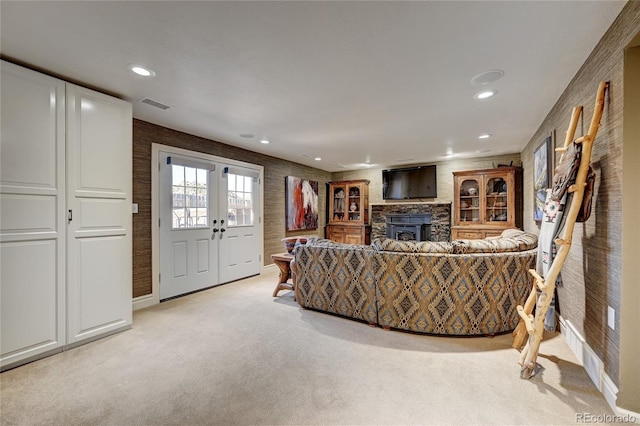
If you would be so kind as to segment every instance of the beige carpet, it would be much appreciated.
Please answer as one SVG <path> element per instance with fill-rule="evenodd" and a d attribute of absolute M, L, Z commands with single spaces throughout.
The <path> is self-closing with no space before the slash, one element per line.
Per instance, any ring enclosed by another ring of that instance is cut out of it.
<path fill-rule="evenodd" d="M 111 425 L 155 424 L 394 424 L 488 424 L 576 424 L 576 413 L 613 414 L 559 334 L 550 336 L 542 344 L 539 360 L 543 370 L 529 381 L 519 379 L 518 352 L 511 348 L 511 336 L 468 338 L 432 337 L 373 328 L 361 323 L 300 308 L 293 300 L 293 292 L 281 292 L 278 298 L 271 297 L 278 273 L 272 268 L 261 276 L 232 283 L 135 312 L 133 329 L 6 372 L 1 374 L 1 424 Z"/>

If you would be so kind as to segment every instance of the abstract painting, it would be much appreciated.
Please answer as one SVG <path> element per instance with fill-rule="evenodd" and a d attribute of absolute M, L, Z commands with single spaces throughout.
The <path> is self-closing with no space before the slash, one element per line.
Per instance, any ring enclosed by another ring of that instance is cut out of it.
<path fill-rule="evenodd" d="M 552 179 L 554 134 L 552 132 L 536 149 L 534 153 L 534 220 L 538 222 L 542 221 L 544 206 L 546 200 L 547 190 L 550 187 Z"/>
<path fill-rule="evenodd" d="M 285 177 L 286 215 L 286 230 L 290 231 L 310 229 L 316 229 L 318 225 L 318 182 L 291 176 Z"/>

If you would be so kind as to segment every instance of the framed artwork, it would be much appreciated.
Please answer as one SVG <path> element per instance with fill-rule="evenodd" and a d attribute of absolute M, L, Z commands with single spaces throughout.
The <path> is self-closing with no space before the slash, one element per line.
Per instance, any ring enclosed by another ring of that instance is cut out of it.
<path fill-rule="evenodd" d="M 291 176 L 286 176 L 285 181 L 286 217 L 286 230 L 291 231 L 311 229 L 316 229 L 318 225 L 318 182 Z"/>
<path fill-rule="evenodd" d="M 546 200 L 547 190 L 551 186 L 552 181 L 554 161 L 553 157 L 555 141 L 554 140 L 554 133 L 553 130 L 536 149 L 534 153 L 534 220 L 539 223 L 543 217 L 544 204 Z"/>

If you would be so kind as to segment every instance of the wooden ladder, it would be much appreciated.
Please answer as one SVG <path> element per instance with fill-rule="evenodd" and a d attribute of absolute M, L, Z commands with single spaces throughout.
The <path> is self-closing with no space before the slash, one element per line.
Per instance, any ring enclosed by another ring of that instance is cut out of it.
<path fill-rule="evenodd" d="M 554 296 L 557 278 L 569 253 L 574 226 L 581 207 L 589 169 L 593 144 L 597 134 L 604 107 L 605 94 L 609 82 L 601 82 L 598 89 L 594 111 L 588 133 L 574 142 L 582 144 L 582 152 L 575 183 L 569 186 L 567 191 L 571 196 L 570 205 L 565 206 L 563 221 L 554 241 L 558 249 L 544 278 L 535 270 L 530 268 L 529 272 L 533 278 L 532 290 L 526 301 L 524 306 L 517 306 L 517 311 L 521 319 L 513 334 L 514 338 L 512 346 L 520 350 L 528 334 L 528 339 L 520 354 L 519 363 L 521 367 L 521 377 L 529 380 L 536 372 L 536 362 L 544 330 L 544 321 Z M 573 109 L 571 120 L 563 147 L 555 150 L 564 154 L 574 138 L 579 119 L 582 113 L 582 107 L 578 106 Z M 538 256 L 541 256 L 540 246 Z M 532 313 L 535 305 L 535 315 Z"/>

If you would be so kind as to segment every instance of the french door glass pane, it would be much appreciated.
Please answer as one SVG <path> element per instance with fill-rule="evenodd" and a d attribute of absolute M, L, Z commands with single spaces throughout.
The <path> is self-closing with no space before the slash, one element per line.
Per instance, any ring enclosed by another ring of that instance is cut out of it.
<path fill-rule="evenodd" d="M 241 226 L 251 226 L 254 222 L 253 205 L 252 201 L 253 181 L 251 177 L 227 173 L 228 183 L 228 227 Z"/>
<path fill-rule="evenodd" d="M 172 229 L 179 229 L 200 228 L 208 226 L 208 213 L 209 209 L 208 190 L 208 170 L 198 168 L 176 165 L 172 165 L 172 178 L 173 206 Z"/>

